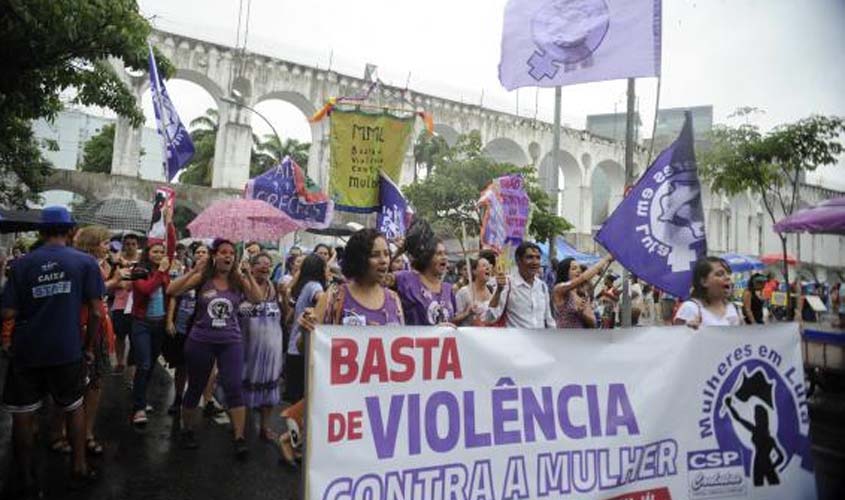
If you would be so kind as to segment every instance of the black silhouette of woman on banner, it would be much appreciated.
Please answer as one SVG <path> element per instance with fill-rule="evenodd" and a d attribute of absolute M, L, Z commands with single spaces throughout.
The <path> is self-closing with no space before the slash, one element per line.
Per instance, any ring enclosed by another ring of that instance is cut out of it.
<path fill-rule="evenodd" d="M 776 485 L 780 483 L 777 469 L 785 459 L 785 455 L 772 435 L 769 426 L 769 415 L 763 404 L 754 405 L 754 424 L 742 418 L 742 417 L 733 406 L 731 397 L 727 397 L 724 402 L 733 419 L 751 433 L 751 440 L 754 448 L 752 468 L 754 486 L 762 486 L 766 482 L 770 485 Z M 772 461 L 772 452 L 778 456 Z"/>

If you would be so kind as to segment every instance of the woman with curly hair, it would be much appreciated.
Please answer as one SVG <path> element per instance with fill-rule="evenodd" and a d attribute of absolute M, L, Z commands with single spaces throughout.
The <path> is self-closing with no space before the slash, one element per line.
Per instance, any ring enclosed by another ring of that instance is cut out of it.
<path fill-rule="evenodd" d="M 446 323 L 459 324 L 472 314 L 471 309 L 456 315 L 456 300 L 451 284 L 442 280 L 448 268 L 448 262 L 445 245 L 434 233 L 426 220 L 417 218 L 408 230 L 404 243 L 404 250 L 411 258 L 411 270 L 396 272 L 395 277 L 395 287 L 400 297 L 405 314 L 406 323 L 410 325 L 434 325 Z"/>

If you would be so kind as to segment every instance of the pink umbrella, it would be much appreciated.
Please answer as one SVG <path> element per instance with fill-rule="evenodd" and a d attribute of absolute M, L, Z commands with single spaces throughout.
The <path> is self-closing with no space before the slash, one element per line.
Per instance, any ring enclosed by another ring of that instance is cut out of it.
<path fill-rule="evenodd" d="M 845 235 L 845 196 L 826 200 L 816 205 L 798 211 L 776 223 L 774 227 L 776 232 L 784 233 L 803 232 L 821 234 L 836 234 Z"/>
<path fill-rule="evenodd" d="M 243 199 L 238 198 L 220 201 L 212 204 L 187 225 L 192 237 L 197 238 L 223 238 L 233 241 L 257 240 L 262 241 L 274 241 L 291 232 L 302 228 L 299 223 L 264 201 Z"/>

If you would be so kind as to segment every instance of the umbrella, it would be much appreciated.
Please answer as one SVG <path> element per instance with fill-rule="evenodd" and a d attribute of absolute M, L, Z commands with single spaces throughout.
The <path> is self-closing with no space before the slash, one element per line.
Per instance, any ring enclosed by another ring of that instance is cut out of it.
<path fill-rule="evenodd" d="M 720 256 L 730 265 L 732 272 L 739 273 L 756 270 L 760 270 L 765 268 L 765 264 L 759 260 L 753 257 L 745 255 L 733 253 L 726 253 Z"/>
<path fill-rule="evenodd" d="M 774 226 L 775 232 L 784 233 L 803 232 L 821 234 L 834 234 L 845 235 L 845 196 L 826 200 L 816 205 L 800 210 L 789 216 L 777 222 Z"/>
<path fill-rule="evenodd" d="M 782 253 L 769 253 L 761 256 L 760 260 L 766 265 L 781 264 L 784 259 Z M 796 265 L 798 261 L 794 256 L 787 254 L 786 261 L 788 265 Z"/>
<path fill-rule="evenodd" d="M 74 214 L 78 222 L 89 224 L 100 224 L 112 230 L 127 231 L 137 231 L 145 234 L 150 228 L 153 207 L 151 203 L 138 200 L 119 198 L 109 198 L 86 204 L 77 209 Z"/>
<path fill-rule="evenodd" d="M 593 265 L 602 259 L 596 255 L 581 252 L 572 247 L 563 237 L 557 236 L 555 240 L 556 257 L 559 261 L 571 257 L 581 264 L 588 265 Z M 537 243 L 541 250 L 544 262 L 548 261 L 548 243 Z"/>
<path fill-rule="evenodd" d="M 223 238 L 233 241 L 257 240 L 264 241 L 274 241 L 291 232 L 301 228 L 299 223 L 264 201 L 244 199 L 230 199 L 217 202 L 209 206 L 192 221 L 187 226 L 193 238 Z"/>
<path fill-rule="evenodd" d="M 0 233 L 8 233 L 32 231 L 39 229 L 41 222 L 41 210 L 36 209 L 24 210 L 12 210 L 0 209 Z"/>

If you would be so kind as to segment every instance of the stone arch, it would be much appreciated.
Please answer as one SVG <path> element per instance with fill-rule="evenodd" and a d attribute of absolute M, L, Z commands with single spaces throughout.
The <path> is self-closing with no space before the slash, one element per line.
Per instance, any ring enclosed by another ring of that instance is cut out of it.
<path fill-rule="evenodd" d="M 327 123 L 323 122 L 313 123 L 307 122 L 317 110 L 317 106 L 302 94 L 294 91 L 280 90 L 274 90 L 259 96 L 255 99 L 253 107 L 270 100 L 277 100 L 290 104 L 302 113 L 304 119 L 310 129 L 310 145 L 307 169 L 308 175 L 316 179 L 321 186 L 326 186 L 328 178 L 328 172 L 324 172 L 321 159 L 325 152 L 320 150 L 324 147 L 324 133 L 327 129 Z M 282 141 L 287 138 L 281 137 Z"/>
<path fill-rule="evenodd" d="M 434 127 L 434 132 L 445 140 L 450 147 L 454 146 L 457 141 L 459 136 L 459 132 L 455 128 L 451 126 L 446 124 L 436 123 Z"/>
<path fill-rule="evenodd" d="M 582 204 L 581 187 L 583 183 L 583 173 L 574 155 L 566 151 L 559 150 L 559 163 L 556 169 L 554 151 L 548 152 L 540 163 L 539 168 L 540 183 L 549 194 L 557 209 L 557 213 L 567 219 L 577 230 L 582 229 Z"/>
<path fill-rule="evenodd" d="M 507 138 L 496 138 L 487 143 L 482 150 L 483 155 L 497 162 L 504 163 L 509 163 L 518 166 L 524 166 L 530 163 L 528 158 L 521 146 L 511 139 Z"/>
<path fill-rule="evenodd" d="M 597 226 L 602 224 L 623 197 L 624 181 L 624 168 L 617 161 L 607 159 L 598 163 L 593 170 L 590 177 L 590 188 L 592 200 L 591 209 L 591 226 Z"/>
<path fill-rule="evenodd" d="M 222 108 L 221 107 L 220 99 L 227 93 L 217 83 L 204 73 L 188 68 L 183 68 L 177 67 L 175 74 L 165 81 L 165 85 L 172 80 L 184 80 L 200 86 L 204 90 L 213 98 L 218 109 Z M 150 83 L 149 78 L 145 78 L 139 89 L 139 96 L 141 96 L 150 89 Z"/>

